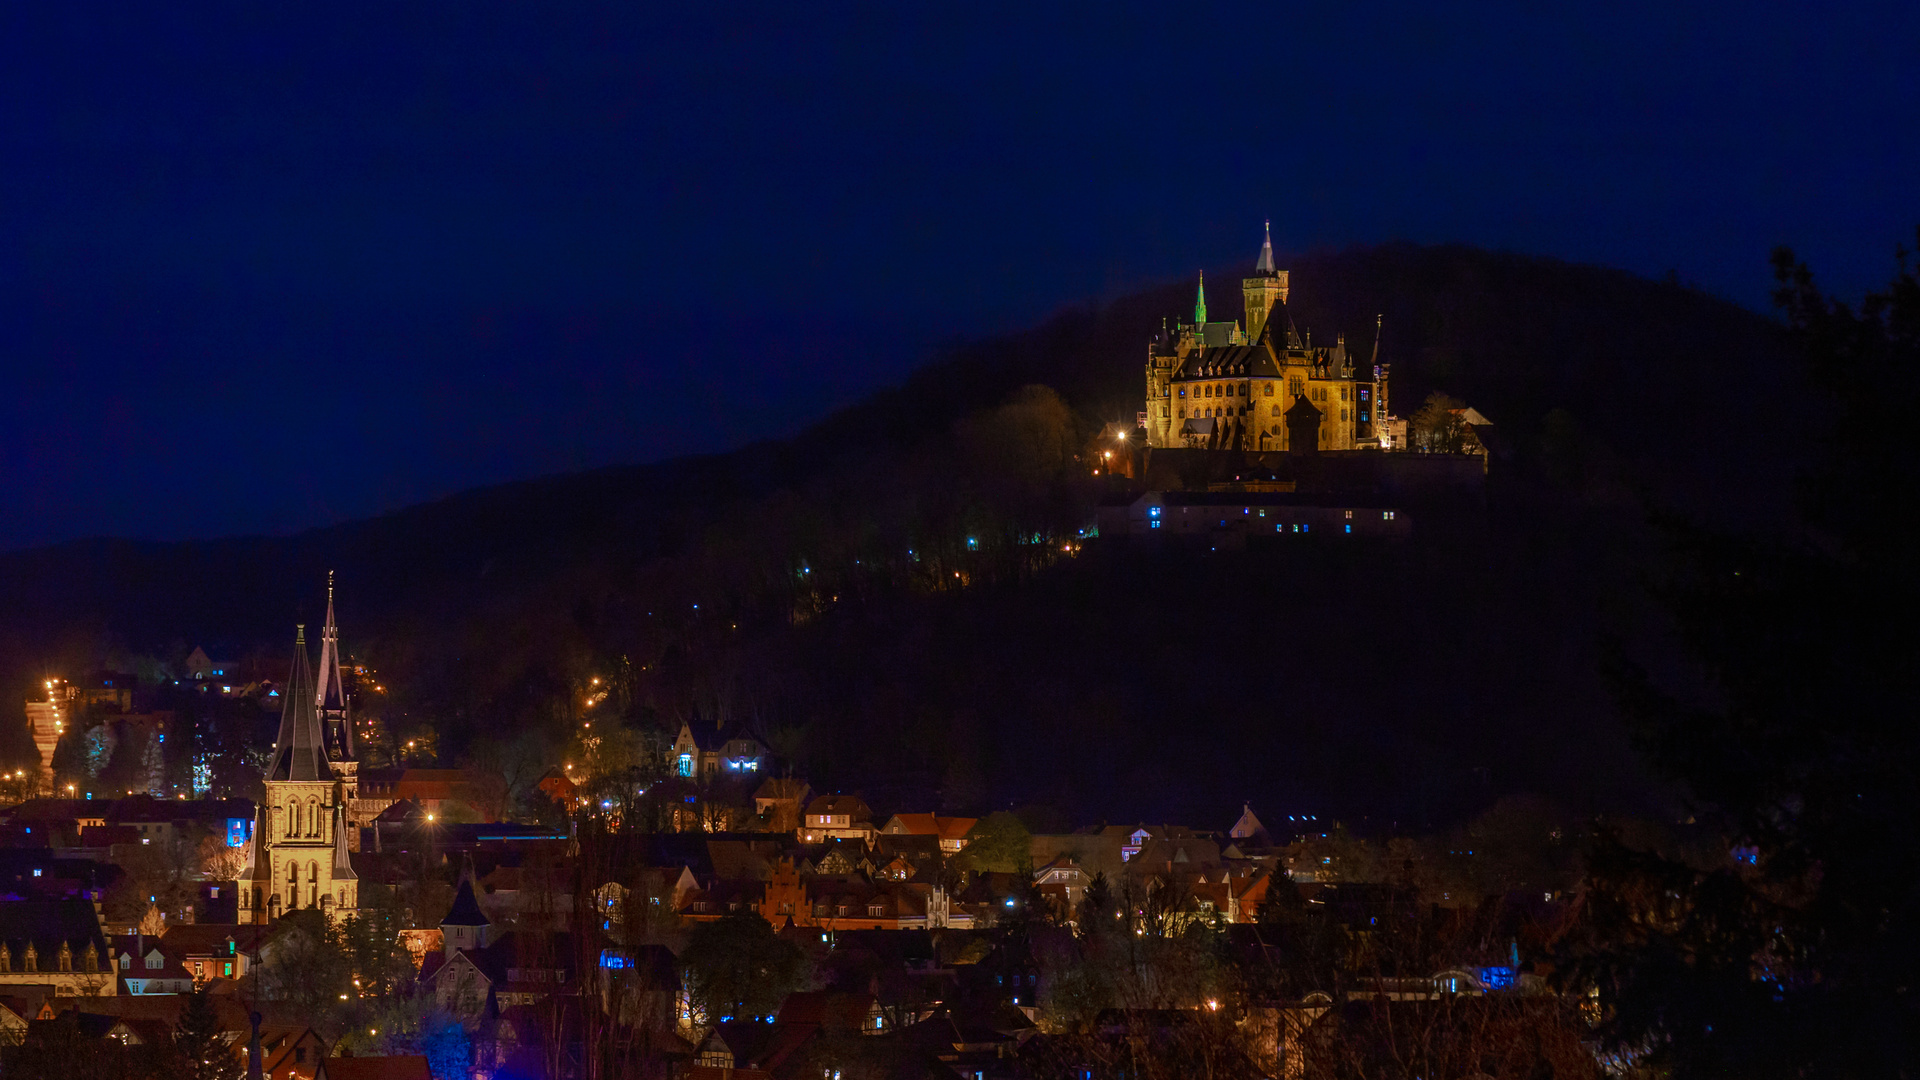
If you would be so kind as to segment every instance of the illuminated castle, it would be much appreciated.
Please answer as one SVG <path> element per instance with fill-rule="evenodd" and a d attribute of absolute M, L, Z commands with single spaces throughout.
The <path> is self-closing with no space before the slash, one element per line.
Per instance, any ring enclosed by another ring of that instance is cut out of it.
<path fill-rule="evenodd" d="M 1244 321 L 1209 321 L 1203 275 L 1199 283 L 1193 323 L 1177 323 L 1150 343 L 1146 371 L 1146 399 L 1139 419 L 1151 447 L 1240 449 L 1252 452 L 1391 449 L 1380 422 L 1387 410 L 1385 370 L 1379 365 L 1377 325 L 1373 356 L 1358 368 L 1342 333 L 1332 347 L 1314 347 L 1309 336 L 1303 339 L 1288 313 L 1289 274 L 1275 266 L 1269 230 L 1252 276 L 1242 280 Z"/>

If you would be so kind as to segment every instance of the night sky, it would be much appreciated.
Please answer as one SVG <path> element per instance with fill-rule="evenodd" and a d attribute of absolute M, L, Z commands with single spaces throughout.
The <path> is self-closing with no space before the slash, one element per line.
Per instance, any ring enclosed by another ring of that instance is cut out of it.
<path fill-rule="evenodd" d="M 944 343 L 1024 326 L 1058 309 L 1253 256 L 1267 216 L 1280 248 L 1458 240 L 1680 277 L 1758 308 L 1767 301 L 1769 248 L 1791 243 L 1847 294 L 1885 281 L 1920 212 L 1920 3 L 1882 5 L 1605 3 L 1571 15 L 1552 5 L 1349 4 L 961 5 L 375 4 L 8 5 L 0 27 L 0 549 L 97 534 L 166 538 L 299 530 L 510 478 L 715 449 L 792 431 L 906 372 Z"/>

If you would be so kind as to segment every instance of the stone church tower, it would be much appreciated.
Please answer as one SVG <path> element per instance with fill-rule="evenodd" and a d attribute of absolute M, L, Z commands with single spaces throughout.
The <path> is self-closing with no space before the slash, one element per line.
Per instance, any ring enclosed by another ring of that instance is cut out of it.
<path fill-rule="evenodd" d="M 350 735 L 331 732 L 323 719 L 323 703 L 328 700 L 325 686 L 316 689 L 302 626 L 297 629 L 295 656 L 284 700 L 282 720 L 269 767 L 247 867 L 240 883 L 239 922 L 263 923 L 297 908 L 316 908 L 338 920 L 358 907 L 358 881 L 351 863 L 346 807 L 353 769 Z M 337 636 L 330 597 L 328 623 L 323 632 L 323 665 L 331 658 L 337 679 Z M 340 731 L 346 732 L 344 697 L 339 697 Z"/>

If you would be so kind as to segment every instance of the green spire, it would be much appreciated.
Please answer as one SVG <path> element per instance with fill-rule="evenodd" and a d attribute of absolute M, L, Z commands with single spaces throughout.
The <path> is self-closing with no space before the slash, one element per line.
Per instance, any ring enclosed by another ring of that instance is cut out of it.
<path fill-rule="evenodd" d="M 1207 321 L 1204 285 L 1204 273 L 1200 272 L 1195 311 L 1195 321 L 1197 325 L 1204 325 Z"/>

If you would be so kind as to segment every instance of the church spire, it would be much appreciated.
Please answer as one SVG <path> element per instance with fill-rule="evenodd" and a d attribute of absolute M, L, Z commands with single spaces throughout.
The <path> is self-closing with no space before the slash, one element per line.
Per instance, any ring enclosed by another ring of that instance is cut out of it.
<path fill-rule="evenodd" d="M 353 881 L 357 880 L 357 875 L 353 869 L 350 856 L 349 831 L 350 827 L 342 805 L 335 803 L 332 826 L 334 839 L 333 861 L 331 869 L 333 882 Z"/>
<path fill-rule="evenodd" d="M 328 596 L 326 618 L 322 631 L 322 648 L 319 665 L 316 706 L 326 740 L 325 750 L 329 759 L 350 760 L 355 756 L 347 698 L 342 677 L 338 633 L 334 610 L 334 573 L 329 571 Z"/>
<path fill-rule="evenodd" d="M 326 761 L 323 735 L 316 708 L 317 695 L 309 662 L 303 624 L 297 627 L 295 653 L 283 704 L 283 715 L 271 762 L 266 774 L 268 781 L 322 781 L 331 779 L 332 773 Z"/>
<path fill-rule="evenodd" d="M 1204 285 L 1204 271 L 1200 271 L 1195 311 L 1195 321 L 1196 325 L 1204 326 L 1207 321 L 1206 304 Z"/>
<path fill-rule="evenodd" d="M 1263 244 L 1256 266 L 1256 273 L 1271 276 L 1277 273 L 1271 242 L 1270 219 L 1266 224 L 1266 233 Z"/>

